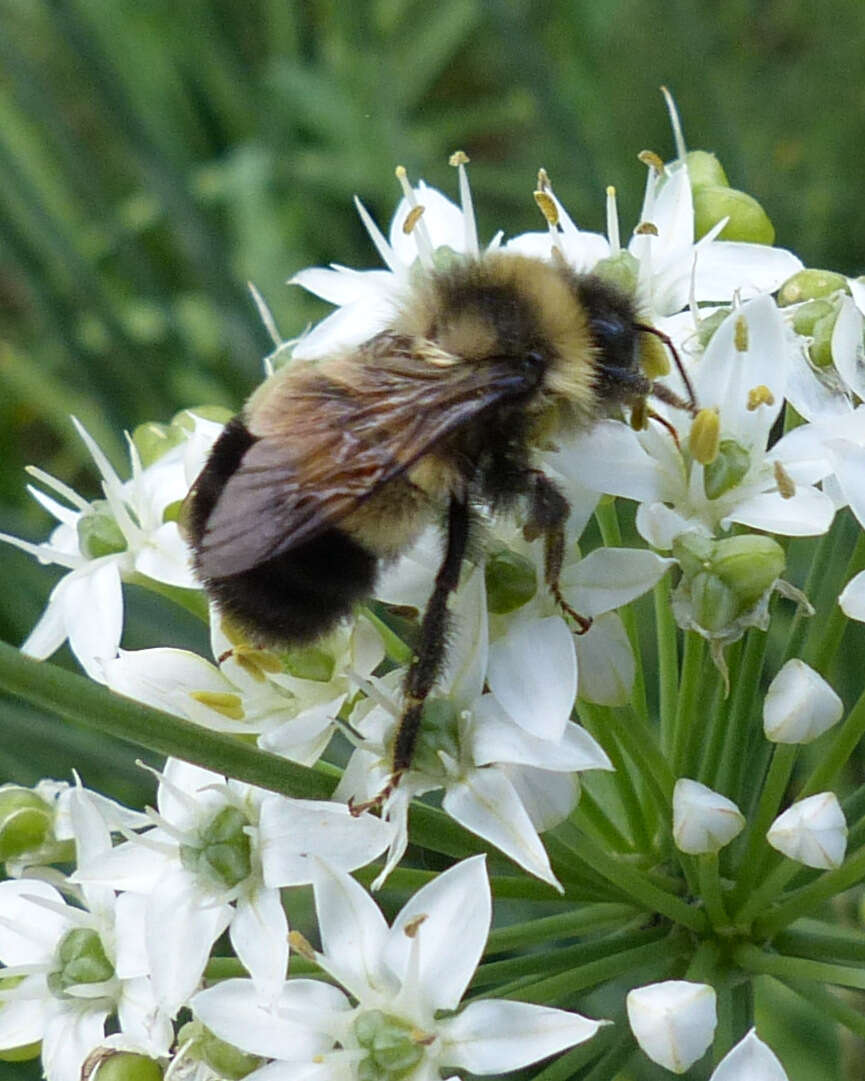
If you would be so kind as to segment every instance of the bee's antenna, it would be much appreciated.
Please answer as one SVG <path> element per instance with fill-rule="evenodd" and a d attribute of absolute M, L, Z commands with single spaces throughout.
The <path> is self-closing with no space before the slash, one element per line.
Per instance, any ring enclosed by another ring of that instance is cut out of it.
<path fill-rule="evenodd" d="M 668 348 L 678 369 L 687 391 L 688 403 L 684 401 L 661 384 L 654 382 L 652 386 L 652 394 L 660 399 L 677 408 L 684 408 L 693 415 L 697 413 L 698 407 L 693 387 L 684 367 L 680 357 L 671 339 L 668 335 L 657 328 L 648 324 L 635 323 L 634 326 L 636 330 L 654 335 Z"/>

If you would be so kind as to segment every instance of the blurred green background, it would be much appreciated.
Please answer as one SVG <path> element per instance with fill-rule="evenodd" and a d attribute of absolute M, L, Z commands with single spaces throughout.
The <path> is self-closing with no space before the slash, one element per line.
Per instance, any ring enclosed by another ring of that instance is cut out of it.
<path fill-rule="evenodd" d="M 93 498 L 97 482 L 67 417 L 78 414 L 120 469 L 126 465 L 121 431 L 205 401 L 237 408 L 260 377 L 269 342 L 244 283 L 252 279 L 270 303 L 284 337 L 293 337 L 327 309 L 284 281 L 302 267 L 335 261 L 362 268 L 379 262 L 351 204 L 356 192 L 385 228 L 399 195 L 392 171 L 397 162 L 456 197 L 456 178 L 446 159 L 456 147 L 466 150 L 483 240 L 500 227 L 511 234 L 542 225 L 531 196 L 538 165 L 546 166 L 562 199 L 581 226 L 603 230 L 604 186 L 617 186 L 623 229 L 635 224 L 645 178 L 635 154 L 649 147 L 668 159 L 674 151 L 659 86 L 666 83 L 677 98 L 689 147 L 717 151 L 733 185 L 756 196 L 777 226 L 777 244 L 794 249 L 808 264 L 858 274 L 865 270 L 865 216 L 860 207 L 865 160 L 865 6 L 861 0 L 729 0 L 699 3 L 649 0 L 320 0 L 0 0 L 0 530 L 41 541 L 52 523 L 25 493 L 24 464 L 37 463 Z M 69 729 L 19 703 L 3 701 L 0 777 L 28 783 L 78 767 L 88 783 L 136 803 L 151 795 L 126 749 Z M 19 644 L 38 618 L 57 573 L 6 546 L 0 546 L 0 637 Z M 125 645 L 203 643 L 201 630 L 182 616 L 168 629 L 164 604 L 130 590 Z M 838 1078 L 839 1049 L 800 1029 L 805 1051 L 785 1057 L 792 1081 Z"/>

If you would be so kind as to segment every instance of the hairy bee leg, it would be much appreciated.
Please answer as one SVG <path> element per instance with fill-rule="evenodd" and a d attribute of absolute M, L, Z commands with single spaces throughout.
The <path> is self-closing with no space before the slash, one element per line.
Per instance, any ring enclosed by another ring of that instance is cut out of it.
<path fill-rule="evenodd" d="M 468 540 L 471 518 L 468 506 L 464 499 L 452 495 L 449 507 L 446 551 L 435 580 L 434 586 L 421 623 L 419 642 L 404 683 L 404 709 L 397 728 L 392 759 L 392 773 L 386 786 L 373 799 L 360 803 L 349 802 L 350 813 L 355 816 L 379 808 L 397 786 L 403 774 L 410 768 L 420 728 L 423 707 L 439 673 L 446 654 L 446 635 L 448 620 L 448 598 L 457 587 Z"/>
<path fill-rule="evenodd" d="M 584 634 L 591 628 L 592 620 L 578 613 L 565 601 L 560 589 L 559 580 L 564 554 L 564 524 L 571 509 L 566 498 L 546 475 L 539 471 L 534 471 L 528 527 L 534 534 L 544 534 L 544 562 L 545 582 L 559 608 L 577 624 L 577 634 Z"/>

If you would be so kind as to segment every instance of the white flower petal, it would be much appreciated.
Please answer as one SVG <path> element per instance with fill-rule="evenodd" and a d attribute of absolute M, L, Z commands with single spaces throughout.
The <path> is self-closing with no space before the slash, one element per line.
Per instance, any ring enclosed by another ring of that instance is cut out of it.
<path fill-rule="evenodd" d="M 66 907 L 64 899 L 54 887 L 37 879 L 0 881 L 0 961 L 8 966 L 46 963 L 50 960 L 61 937 L 72 927 L 76 926 L 72 909 L 68 918 L 59 910 L 38 905 L 38 900 L 46 900 L 54 906 Z"/>
<path fill-rule="evenodd" d="M 822 869 L 832 869 L 841 865 L 846 851 L 847 831 L 846 821 L 836 796 L 831 792 L 822 792 L 797 802 L 777 817 L 766 835 L 770 845 L 790 858 L 807 866 Z"/>
<path fill-rule="evenodd" d="M 790 1081 L 779 1060 L 768 1046 L 756 1036 L 756 1029 L 751 1029 L 749 1033 L 723 1058 L 711 1076 L 710 1081 Z"/>
<path fill-rule="evenodd" d="M 178 859 L 177 842 L 159 830 L 148 830 L 143 835 L 148 841 L 164 847 L 163 852 L 132 841 L 121 843 L 99 857 L 80 866 L 71 877 L 71 881 L 86 883 L 91 882 L 106 885 L 116 890 L 126 890 L 146 895 L 157 887 L 166 869 Z"/>
<path fill-rule="evenodd" d="M 601 547 L 566 569 L 561 578 L 561 584 L 568 600 L 583 616 L 594 617 L 627 604 L 652 588 L 676 561 L 643 549 L 613 548 Z"/>
<path fill-rule="evenodd" d="M 286 983 L 277 999 L 271 1003 L 263 1002 L 256 992 L 252 980 L 229 979 L 196 994 L 191 1003 L 194 1012 L 206 1026 L 220 1038 L 250 1053 L 302 1064 L 317 1055 L 324 1054 L 332 1048 L 334 1042 L 328 1032 L 334 1014 L 348 1009 L 348 1002 L 341 990 L 318 980 L 297 979 Z"/>
<path fill-rule="evenodd" d="M 646 502 L 663 501 L 670 496 L 669 479 L 665 477 L 657 461 L 644 450 L 636 434 L 628 425 L 612 420 L 602 420 L 589 431 L 576 436 L 567 442 L 553 459 L 557 470 L 566 476 L 573 475 L 578 482 L 598 491 Z"/>
<path fill-rule="evenodd" d="M 313 882 L 314 895 L 323 953 L 329 970 L 356 998 L 363 999 L 371 987 L 380 987 L 384 983 L 380 960 L 388 935 L 388 927 L 378 907 L 359 883 L 345 873 L 317 860 Z"/>
<path fill-rule="evenodd" d="M 765 245 L 733 241 L 715 241 L 700 252 L 696 265 L 695 286 L 696 301 L 726 301 L 737 293 L 744 301 L 762 293 L 772 293 L 788 278 L 802 268 L 801 260 L 788 250 Z"/>
<path fill-rule="evenodd" d="M 840 376 L 851 390 L 861 399 L 865 399 L 865 342 L 863 342 L 863 314 L 852 298 L 843 296 L 832 334 L 831 345 L 833 361 Z"/>
<path fill-rule="evenodd" d="M 684 1073 L 690 1066 L 701 1058 L 711 1044 L 717 1022 L 715 991 L 710 985 L 685 981 L 666 981 L 633 989 L 627 994 L 626 1003 L 630 1026 L 641 1048 L 651 1060 L 675 1073 Z"/>
<path fill-rule="evenodd" d="M 79 1002 L 59 1004 L 47 1015 L 41 1050 L 42 1067 L 47 1081 L 80 1081 L 82 1064 L 91 1051 L 100 1043 L 104 1035 L 104 1023 L 108 1013 L 108 1009 L 96 1007 L 89 1003 L 82 1006 Z"/>
<path fill-rule="evenodd" d="M 441 1061 L 443 1065 L 462 1069 L 477 1075 L 499 1075 L 525 1066 L 590 1039 L 604 1023 L 593 1021 L 575 1013 L 534 1004 L 501 1000 L 474 1001 L 455 1016 L 445 1020 L 438 1026 L 443 1042 Z"/>
<path fill-rule="evenodd" d="M 775 676 L 768 689 L 763 706 L 763 721 L 764 733 L 769 740 L 782 743 L 809 743 L 842 719 L 843 704 L 840 698 L 822 676 L 800 659 L 794 659 L 788 661 Z"/>
<path fill-rule="evenodd" d="M 837 452 L 835 456 L 835 474 L 844 496 L 860 524 L 865 528 L 865 446 L 858 446 L 848 441 L 830 444 Z M 856 411 L 863 430 L 862 436 L 865 441 L 865 421 Z"/>
<path fill-rule="evenodd" d="M 541 833 L 554 828 L 566 819 L 578 804 L 581 788 L 578 773 L 560 773 L 528 766 L 505 766 L 501 769 L 509 778 L 536 831 Z"/>
<path fill-rule="evenodd" d="M 404 983 L 408 974 L 409 958 L 412 952 L 412 941 L 405 928 L 424 916 L 423 922 L 413 931 L 417 938 L 418 954 L 417 978 L 432 1009 L 455 1010 L 481 957 L 490 927 L 492 911 L 490 890 L 483 856 L 476 856 L 462 861 L 438 876 L 416 893 L 406 904 L 395 919 L 385 947 L 384 958 L 391 971 Z"/>
<path fill-rule="evenodd" d="M 849 581 L 839 596 L 838 602 L 845 614 L 852 619 L 865 622 L 865 570 Z"/>
<path fill-rule="evenodd" d="M 469 771 L 464 780 L 447 786 L 442 803 L 443 809 L 469 830 L 489 841 L 526 870 L 559 889 L 560 885 L 552 871 L 546 852 L 511 782 L 495 766 Z"/>
<path fill-rule="evenodd" d="M 238 958 L 250 974 L 258 994 L 265 1000 L 270 1000 L 277 994 L 286 978 L 289 954 L 288 945 L 288 924 L 278 889 L 261 888 L 239 897 L 229 929 L 231 943 Z"/>
<path fill-rule="evenodd" d="M 20 998 L 10 998 L 3 1001 L 0 1007 L 0 1049 L 7 1050 L 24 1046 L 39 1041 L 42 1037 L 45 1020 L 45 1012 L 43 1002 L 47 990 L 44 986 L 44 978 L 30 976 L 18 985 Z M 38 987 L 37 980 L 43 985 Z M 26 995 L 35 997 L 22 997 Z"/>
<path fill-rule="evenodd" d="M 117 897 L 114 912 L 115 934 L 115 952 L 114 963 L 115 971 L 119 979 L 128 980 L 149 974 L 149 963 L 147 955 L 145 930 L 146 924 L 147 897 L 139 894 L 125 893 Z"/>
<path fill-rule="evenodd" d="M 158 1008 L 150 979 L 140 977 L 123 981 L 117 1008 L 118 1017 L 123 1035 L 154 1058 L 167 1056 L 175 1035 L 170 1019 Z"/>
<path fill-rule="evenodd" d="M 191 564 L 191 551 L 181 536 L 176 522 L 170 521 L 164 523 L 149 535 L 144 545 L 136 554 L 134 560 L 135 569 L 141 574 L 163 583 L 180 588 L 201 588 Z"/>
<path fill-rule="evenodd" d="M 692 854 L 716 853 L 741 832 L 745 824 L 745 818 L 734 802 L 700 783 L 686 778 L 680 778 L 675 785 L 673 795 L 673 834 L 676 845 L 681 851 Z"/>
<path fill-rule="evenodd" d="M 508 634 L 490 645 L 487 678 L 491 690 L 509 716 L 528 732 L 543 739 L 558 739 L 562 735 L 574 704 L 577 686 L 576 654 L 572 636 L 564 620 L 559 615 L 515 625 Z"/>
<path fill-rule="evenodd" d="M 826 494 L 812 487 L 799 485 L 793 497 L 785 499 L 778 492 L 765 492 L 743 500 L 722 520 L 723 528 L 734 522 L 767 532 L 790 536 L 812 536 L 824 534 L 831 525 L 835 512 L 834 504 Z"/>
<path fill-rule="evenodd" d="M 578 697 L 589 702 L 612 706 L 626 705 L 630 701 L 635 675 L 635 661 L 628 636 L 621 619 L 616 612 L 608 612 L 596 618 L 588 632 L 575 638 L 579 674 Z"/>
<path fill-rule="evenodd" d="M 45 610 L 21 647 L 21 653 L 39 660 L 46 659 L 59 649 L 66 639 L 67 635 L 62 586 L 67 579 L 63 578 L 52 590 Z"/>
<path fill-rule="evenodd" d="M 494 695 L 484 695 L 475 703 L 472 726 L 467 734 L 473 760 L 476 765 L 483 766 L 496 762 L 532 766 L 545 770 L 563 772 L 591 769 L 613 769 L 612 765 L 603 750 L 586 730 L 568 721 L 559 739 L 543 739 L 526 731 L 501 712 Z"/>
<path fill-rule="evenodd" d="M 262 800 L 259 823 L 262 867 L 265 884 L 272 887 L 303 885 L 313 881 L 314 872 L 310 856 L 321 858 L 336 870 L 351 871 L 374 860 L 390 843 L 393 831 L 389 824 L 369 813 L 354 817 L 344 803 L 293 799 L 272 795 Z"/>

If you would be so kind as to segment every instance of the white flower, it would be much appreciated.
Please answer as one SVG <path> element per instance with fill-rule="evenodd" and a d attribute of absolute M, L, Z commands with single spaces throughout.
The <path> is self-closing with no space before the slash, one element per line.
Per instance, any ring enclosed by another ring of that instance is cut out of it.
<path fill-rule="evenodd" d="M 388 826 L 368 814 L 353 820 L 344 805 L 285 799 L 178 760 L 169 759 L 159 782 L 157 826 L 80 865 L 75 881 L 99 883 L 146 897 L 145 947 L 160 1007 L 173 1016 L 197 987 L 214 941 L 227 927 L 234 949 L 264 997 L 275 994 L 284 979 L 288 958 L 288 926 L 278 887 L 310 882 L 309 857 L 317 852 L 349 870 L 372 860 L 390 841 Z"/>
<path fill-rule="evenodd" d="M 31 485 L 30 494 L 60 522 L 46 543 L 36 544 L 1 533 L 0 539 L 35 556 L 41 562 L 59 564 L 70 571 L 54 586 L 46 610 L 21 648 L 24 653 L 43 660 L 52 654 L 68 639 L 72 651 L 90 677 L 102 682 L 102 664 L 117 655 L 123 624 L 122 581 L 143 576 L 174 587 L 197 588 L 186 547 L 175 520 L 165 517 L 167 510 L 184 498 L 222 425 L 193 416 L 194 428 L 187 441 L 173 447 L 144 469 L 134 442 L 129 441 L 132 478 L 123 483 L 97 444 L 76 419 L 74 423 L 102 477 L 104 501 L 87 502 L 66 485 L 38 469 L 30 473 L 64 499 L 67 505 Z"/>
<path fill-rule="evenodd" d="M 419 891 L 403 908 L 389 929 L 377 906 L 359 884 L 344 873 L 321 863 L 313 884 L 322 946 L 316 962 L 346 990 L 317 981 L 299 979 L 285 982 L 281 995 L 268 1007 L 259 1000 L 250 981 L 230 980 L 197 994 L 191 1003 L 196 1014 L 216 1035 L 245 1050 L 276 1061 L 249 1076 L 250 1081 L 285 1081 L 300 1077 L 336 1081 L 366 1078 L 430 1081 L 457 1070 L 498 1076 L 590 1039 L 602 1024 L 573 1013 L 531 1004 L 499 1000 L 476 1000 L 455 1014 L 482 952 L 491 920 L 490 893 L 482 856 L 458 863 Z"/>
<path fill-rule="evenodd" d="M 626 1002 L 629 1024 L 640 1047 L 651 1060 L 675 1073 L 684 1073 L 690 1066 L 701 1058 L 711 1044 L 717 1022 L 715 991 L 710 985 L 685 981 L 667 981 L 633 989 L 628 993 Z"/>
<path fill-rule="evenodd" d="M 674 410 L 667 410 L 680 435 L 678 447 L 667 430 L 653 421 L 640 433 L 618 420 L 605 420 L 569 443 L 556 458 L 559 470 L 575 474 L 595 490 L 639 501 L 637 520 L 639 532 L 654 548 L 669 549 L 677 535 L 692 529 L 711 537 L 737 523 L 755 529 L 792 536 L 818 535 L 829 529 L 836 508 L 831 498 L 814 486 L 832 470 L 825 458 L 815 460 L 812 445 L 804 446 L 794 430 L 767 450 L 769 435 L 783 402 L 790 351 L 787 331 L 773 299 L 763 295 L 734 310 L 713 335 L 704 355 L 690 370 L 700 408 L 719 410 L 721 450 L 730 465 L 722 476 L 718 465 L 704 466 L 692 458 L 685 436 L 686 417 Z"/>
<path fill-rule="evenodd" d="M 514 623 L 506 635 L 489 644 L 483 568 L 475 569 L 457 594 L 453 606 L 454 629 L 446 669 L 427 705 L 412 766 L 385 802 L 385 815 L 397 828 L 385 868 L 375 885 L 379 885 L 405 852 L 408 804 L 412 796 L 443 788 L 442 808 L 466 828 L 490 841 L 532 874 L 558 886 L 538 833 L 562 821 L 575 805 L 579 791 L 576 770 L 612 768 L 604 752 L 584 729 L 569 720 L 576 693 L 577 672 L 572 633 L 560 616 Z M 382 792 L 390 778 L 392 740 L 400 711 L 397 702 L 387 697 L 387 683 L 368 687 L 380 702 L 351 722 L 364 738 L 348 765 L 334 796 L 360 803 Z M 400 672 L 387 677 L 394 684 Z"/>
<path fill-rule="evenodd" d="M 297 342 L 292 357 L 299 359 L 316 358 L 337 349 L 359 345 L 390 325 L 407 288 L 413 268 L 418 260 L 425 270 L 432 269 L 436 250 L 442 248 L 468 255 L 478 255 L 479 249 L 473 208 L 464 165 L 459 165 L 461 204 L 459 208 L 438 191 L 421 181 L 416 188 L 411 188 L 402 169 L 398 174 L 404 193 L 391 221 L 389 240 L 384 237 L 359 199 L 355 198 L 356 208 L 388 270 L 358 271 L 335 264 L 328 268 L 310 268 L 299 272 L 289 281 L 340 307 Z M 415 221 L 407 234 L 404 230 L 407 219 Z M 423 208 L 419 218 L 415 217 L 419 207 Z"/>
<path fill-rule="evenodd" d="M 813 669 L 802 661 L 794 658 L 788 661 L 776 675 L 769 686 L 763 705 L 764 733 L 769 740 L 781 743 L 810 743 L 839 721 L 843 713 L 843 703 L 828 683 Z"/>
<path fill-rule="evenodd" d="M 807 866 L 820 869 L 832 869 L 841 865 L 846 851 L 847 833 L 846 821 L 836 796 L 831 792 L 819 793 L 795 803 L 778 817 L 767 832 L 767 839 L 770 845 L 790 858 Z"/>
<path fill-rule="evenodd" d="M 767 1045 L 757 1037 L 755 1029 L 751 1029 L 749 1033 L 723 1058 L 711 1076 L 710 1081 L 790 1081 L 777 1057 Z"/>
<path fill-rule="evenodd" d="M 142 948 L 144 907 L 131 895 L 116 896 L 112 890 L 88 884 L 80 892 L 81 907 L 70 906 L 56 888 L 44 881 L 27 878 L 0 883 L 0 958 L 4 980 L 11 979 L 0 992 L 0 1047 L 8 1049 L 42 1040 L 42 1063 L 47 1081 L 78 1081 L 85 1058 L 103 1040 L 107 1017 L 116 1013 L 122 1033 L 155 1056 L 166 1055 L 174 1035 L 168 1017 L 158 1008 L 148 974 L 147 960 Z M 76 789 L 71 809 L 80 861 L 96 857 L 110 848 L 110 834 L 95 804 L 83 790 Z"/>
<path fill-rule="evenodd" d="M 673 793 L 673 834 L 676 845 L 682 851 L 693 855 L 717 852 L 741 832 L 745 824 L 745 818 L 734 802 L 698 782 L 685 778 L 681 778 L 676 781 Z"/>
<path fill-rule="evenodd" d="M 838 603 L 846 615 L 850 618 L 865 623 L 865 570 L 853 577 L 844 588 L 838 598 Z"/>
<path fill-rule="evenodd" d="M 191 651 L 164 647 L 135 651 L 120 651 L 118 657 L 104 664 L 105 680 L 113 690 L 216 731 L 258 735 L 258 745 L 304 765 L 313 765 L 324 751 L 336 727 L 336 717 L 354 685 L 349 674 L 367 677 L 381 661 L 385 652 L 379 635 L 365 619 L 340 625 L 332 634 L 305 650 L 280 655 L 227 636 L 217 609 L 212 605 L 210 621 L 212 655 L 218 659 L 217 666 Z"/>

